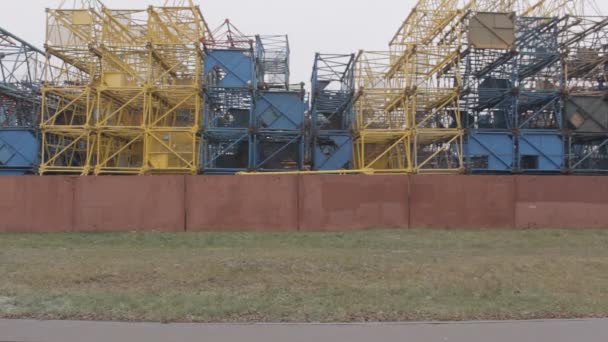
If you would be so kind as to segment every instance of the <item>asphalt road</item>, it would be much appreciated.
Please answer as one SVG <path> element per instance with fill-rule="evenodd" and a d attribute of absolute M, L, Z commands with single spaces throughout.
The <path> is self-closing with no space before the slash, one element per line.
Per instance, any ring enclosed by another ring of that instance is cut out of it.
<path fill-rule="evenodd" d="M 382 342 L 387 341 L 428 342 L 542 342 L 608 342 L 608 320 L 582 320 L 506 322 L 432 323 L 386 324 L 350 324 L 336 325 L 314 324 L 263 324 L 241 325 L 207 324 L 167 324 L 51 321 L 0 320 L 0 341 L 5 342 L 113 342 L 118 341 L 141 342 L 171 342 L 192 341 L 219 342 L 236 341 L 259 342 L 281 341 L 308 342 Z"/>

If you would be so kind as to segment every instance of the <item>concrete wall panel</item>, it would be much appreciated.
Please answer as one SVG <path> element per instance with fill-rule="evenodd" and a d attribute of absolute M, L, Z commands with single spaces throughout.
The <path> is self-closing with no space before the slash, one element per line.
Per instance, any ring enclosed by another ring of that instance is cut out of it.
<path fill-rule="evenodd" d="M 409 225 L 413 228 L 465 229 L 488 228 L 514 228 L 514 207 L 515 189 L 514 178 L 507 176 L 476 176 L 420 175 L 411 177 L 410 210 L 411 220 Z"/>
<path fill-rule="evenodd" d="M 382 175 L 373 176 L 357 175 L 348 176 L 336 175 L 311 175 L 300 177 L 300 230 L 312 231 L 355 230 L 373 228 L 408 228 L 409 215 L 408 208 L 409 176 Z"/>
<path fill-rule="evenodd" d="M 526 229 L 531 228 L 608 228 L 608 177 L 536 176 L 519 176 L 517 182 L 516 223 L 518 228 Z"/>
<path fill-rule="evenodd" d="M 195 176 L 187 177 L 187 231 L 236 231 L 257 230 L 282 231 L 297 230 L 298 224 L 298 176 Z"/>
<path fill-rule="evenodd" d="M 76 180 L 74 199 L 74 229 L 78 231 L 156 231 L 179 232 L 185 230 L 184 202 L 185 196 L 185 181 L 183 176 L 163 176 L 145 177 L 117 176 L 115 177 L 81 177 Z"/>
<path fill-rule="evenodd" d="M 72 215 L 73 199 L 73 189 L 76 178 L 66 177 L 52 177 L 19 176 L 15 177 L 0 177 L 0 232 L 46 232 L 69 231 L 73 229 Z"/>

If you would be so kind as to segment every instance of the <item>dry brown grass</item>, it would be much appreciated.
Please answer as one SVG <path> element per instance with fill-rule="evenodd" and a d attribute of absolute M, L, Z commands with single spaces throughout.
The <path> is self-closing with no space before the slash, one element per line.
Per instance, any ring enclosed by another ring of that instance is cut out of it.
<path fill-rule="evenodd" d="M 538 231 L 399 231 L 381 230 L 355 233 L 319 234 L 210 233 L 198 234 L 112 234 L 0 235 L 0 318 L 25 318 L 230 322 L 265 321 L 383 321 L 608 317 L 608 231 L 587 230 L 575 231 L 546 230 Z"/>

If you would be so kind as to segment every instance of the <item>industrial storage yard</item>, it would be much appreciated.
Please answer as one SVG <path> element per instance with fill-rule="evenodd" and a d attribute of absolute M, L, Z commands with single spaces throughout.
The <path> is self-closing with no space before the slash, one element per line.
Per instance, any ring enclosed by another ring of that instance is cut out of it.
<path fill-rule="evenodd" d="M 290 78 L 290 44 L 287 35 L 258 35 L 240 32 L 229 20 L 212 31 L 207 24 L 200 8 L 187 1 L 133 10 L 110 9 L 95 1 L 82 1 L 81 6 L 48 9 L 44 52 L 2 29 L 2 92 L 0 173 L 7 174 L 145 175 L 152 174 L 220 174 L 303 171 L 330 173 L 600 173 L 608 171 L 606 81 L 607 17 L 583 11 L 583 1 L 472 1 L 464 6 L 456 0 L 420 0 L 383 51 L 360 51 L 349 54 L 316 54 L 309 92 Z"/>
<path fill-rule="evenodd" d="M 180 322 L 338 322 L 571 318 L 608 317 L 608 93 L 608 18 L 592 0 L 419 0 L 404 18 L 383 51 L 354 45 L 349 53 L 321 52 L 310 56 L 310 84 L 293 80 L 291 47 L 298 44 L 278 28 L 274 36 L 242 31 L 229 18 L 210 28 L 204 6 L 191 0 L 151 1 L 135 9 L 111 8 L 96 0 L 77 0 L 47 9 L 43 48 L 27 42 L 8 26 L 0 30 L 0 318 L 67 319 Z"/>

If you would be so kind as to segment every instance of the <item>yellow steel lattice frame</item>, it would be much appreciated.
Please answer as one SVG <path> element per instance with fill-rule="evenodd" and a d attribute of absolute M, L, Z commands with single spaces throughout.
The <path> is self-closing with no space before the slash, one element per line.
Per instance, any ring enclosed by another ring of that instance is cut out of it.
<path fill-rule="evenodd" d="M 473 4 L 469 3 L 460 9 L 458 1 L 450 0 L 420 0 L 390 42 L 391 61 L 386 77 L 392 88 L 400 89 L 398 97 L 393 97 L 387 108 L 391 112 L 404 112 L 411 141 L 410 156 L 412 172 L 461 173 L 464 169 L 462 142 L 464 132 L 461 126 L 459 102 L 462 83 L 460 65 L 462 46 L 462 30 L 460 26 L 467 12 Z"/>
<path fill-rule="evenodd" d="M 386 76 L 390 63 L 390 51 L 381 52 L 361 51 L 357 56 L 355 62 L 355 79 L 357 92 L 354 101 L 356 137 L 354 144 L 354 161 L 357 169 L 368 170 L 379 173 L 408 173 L 412 172 L 411 153 L 411 131 L 403 108 L 396 107 L 392 109 L 390 106 L 394 99 L 399 98 L 402 90 L 391 86 Z"/>
<path fill-rule="evenodd" d="M 202 112 L 203 54 L 201 42 L 209 32 L 200 9 L 190 0 L 166 1 L 164 6 L 141 9 L 110 9 L 97 1 L 84 1 L 79 8 L 48 10 L 46 50 L 89 76 L 81 83 L 56 82 L 46 85 L 44 90 L 46 102 L 41 128 L 50 139 L 43 139 L 44 149 L 41 172 L 113 174 L 142 174 L 165 173 L 196 174 L 198 169 L 198 133 Z M 76 157 L 71 158 L 63 156 L 71 153 Z"/>

